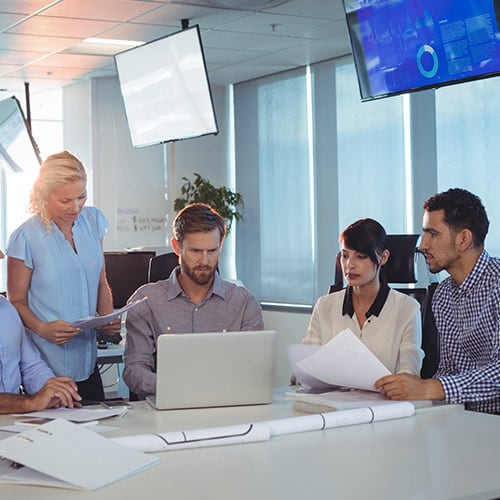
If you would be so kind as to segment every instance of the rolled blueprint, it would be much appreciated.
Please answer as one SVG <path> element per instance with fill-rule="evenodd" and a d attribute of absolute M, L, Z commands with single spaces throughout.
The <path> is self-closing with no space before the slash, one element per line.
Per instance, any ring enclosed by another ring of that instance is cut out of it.
<path fill-rule="evenodd" d="M 323 413 L 259 422 L 254 424 L 247 424 L 183 431 L 136 435 L 114 438 L 112 440 L 126 446 L 145 452 L 156 452 L 189 448 L 204 447 L 262 441 L 267 441 L 273 436 L 353 425 L 407 417 L 412 416 L 415 412 L 414 405 L 406 401 L 397 403 Z"/>
<path fill-rule="evenodd" d="M 316 430 L 320 430 L 344 426 L 366 423 L 412 416 L 415 412 L 415 408 L 413 404 L 409 402 L 399 402 L 385 405 L 375 405 L 371 407 L 367 407 L 343 410 L 282 419 L 274 420 L 263 422 L 269 427 L 271 436 Z"/>
<path fill-rule="evenodd" d="M 270 437 L 270 432 L 268 426 L 259 423 L 257 424 L 245 424 L 194 430 L 137 435 L 114 438 L 112 440 L 123 445 L 145 452 L 155 452 L 198 447 L 205 447 L 261 441 L 267 441 Z"/>

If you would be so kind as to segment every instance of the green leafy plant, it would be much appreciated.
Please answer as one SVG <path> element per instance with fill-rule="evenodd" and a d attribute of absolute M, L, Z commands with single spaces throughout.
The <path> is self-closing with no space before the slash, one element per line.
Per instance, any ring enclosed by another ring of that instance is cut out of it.
<path fill-rule="evenodd" d="M 187 205 L 191 203 L 206 203 L 216 210 L 226 221 L 227 234 L 231 229 L 233 221 L 243 220 L 243 216 L 238 209 L 243 207 L 243 199 L 241 193 L 235 192 L 224 186 L 220 187 L 215 187 L 209 180 L 202 177 L 199 173 L 194 173 L 194 180 L 192 181 L 185 177 L 181 179 L 185 181 L 181 188 L 181 196 L 174 201 L 174 210 L 179 211 Z"/>

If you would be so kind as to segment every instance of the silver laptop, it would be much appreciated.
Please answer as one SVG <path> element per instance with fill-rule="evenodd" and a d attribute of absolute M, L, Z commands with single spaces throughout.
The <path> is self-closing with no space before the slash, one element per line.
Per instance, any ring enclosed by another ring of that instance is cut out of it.
<path fill-rule="evenodd" d="M 274 355 L 275 331 L 242 331 L 240 332 L 228 332 L 181 334 L 173 335 L 167 334 L 158 336 L 157 351 L 157 373 L 156 396 L 148 396 L 147 401 L 159 410 L 262 404 L 271 403 L 274 380 Z"/>

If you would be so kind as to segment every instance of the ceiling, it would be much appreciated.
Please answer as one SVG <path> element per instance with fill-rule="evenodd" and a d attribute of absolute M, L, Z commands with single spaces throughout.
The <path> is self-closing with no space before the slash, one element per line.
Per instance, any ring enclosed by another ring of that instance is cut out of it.
<path fill-rule="evenodd" d="M 224 85 L 351 53 L 341 0 L 54 0 L 0 0 L 0 99 L 11 95 L 24 93 L 28 81 L 31 94 L 53 87 L 60 87 L 89 77 L 115 75 L 114 54 L 126 48 L 112 44 L 90 45 L 82 41 L 87 38 L 122 39 L 148 42 L 180 30 L 182 19 L 189 19 L 189 26 L 199 25 L 211 83 Z"/>

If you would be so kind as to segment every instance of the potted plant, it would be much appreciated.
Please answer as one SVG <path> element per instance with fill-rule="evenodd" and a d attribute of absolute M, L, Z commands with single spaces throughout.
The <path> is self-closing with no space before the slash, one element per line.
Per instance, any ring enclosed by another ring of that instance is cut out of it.
<path fill-rule="evenodd" d="M 185 181 L 181 188 L 181 196 L 174 201 L 174 210 L 179 211 L 187 205 L 194 202 L 206 203 L 216 210 L 226 221 L 227 234 L 230 232 L 233 220 L 242 220 L 244 216 L 238 211 L 239 207 L 243 207 L 243 199 L 241 194 L 233 191 L 224 186 L 216 187 L 207 179 L 203 178 L 200 174 L 194 172 L 194 180 L 192 181 L 185 177 L 181 179 Z"/>

